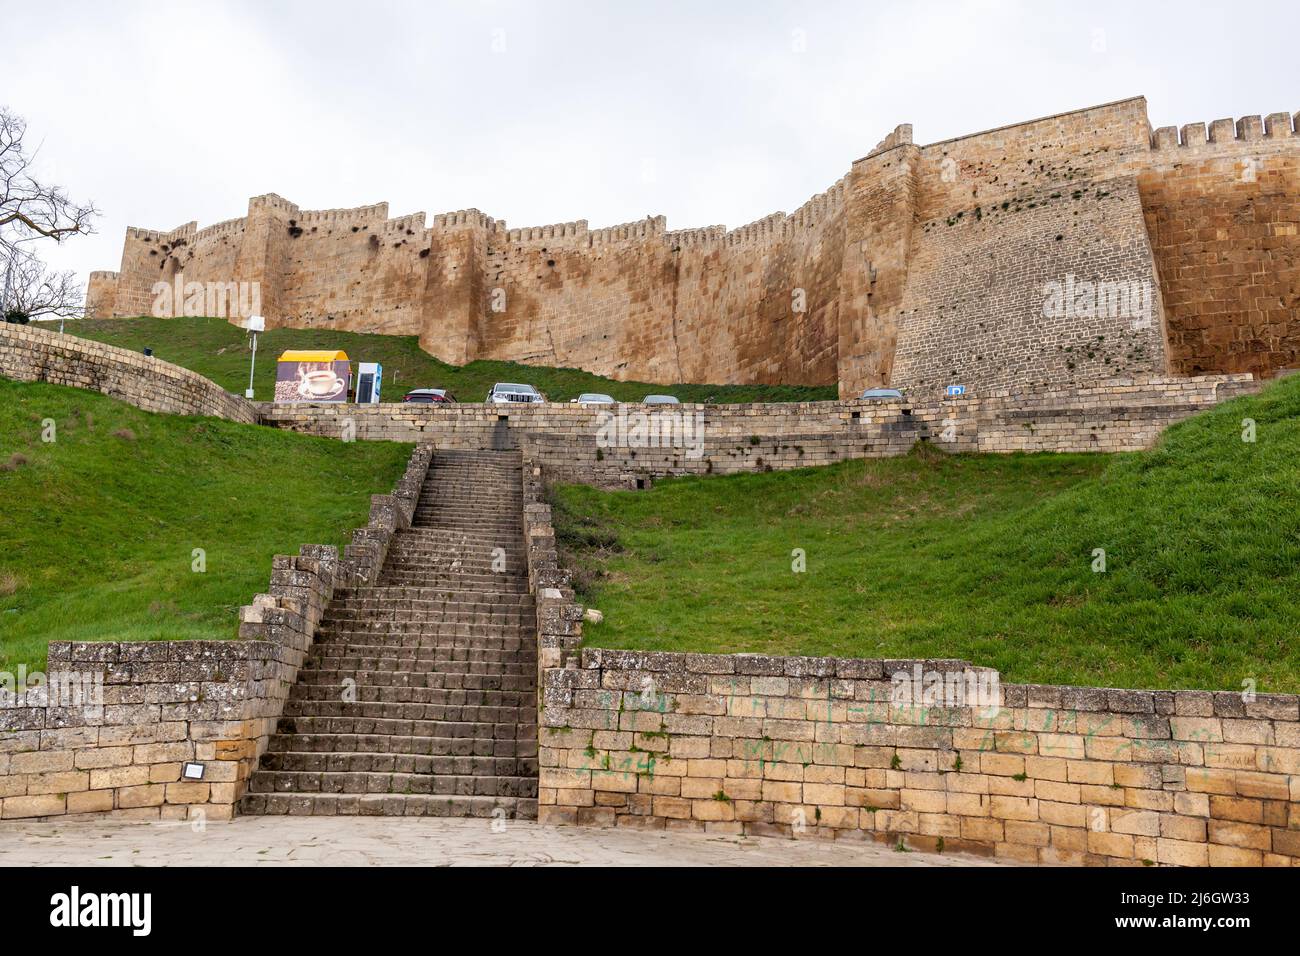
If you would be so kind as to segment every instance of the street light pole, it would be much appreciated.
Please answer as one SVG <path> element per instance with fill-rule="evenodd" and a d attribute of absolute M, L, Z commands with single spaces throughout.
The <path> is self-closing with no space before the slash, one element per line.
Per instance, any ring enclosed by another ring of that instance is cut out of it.
<path fill-rule="evenodd" d="M 254 399 L 254 389 L 253 385 L 258 333 L 265 330 L 265 319 L 260 316 L 249 316 L 244 327 L 252 333 L 252 354 L 250 364 L 250 371 L 249 384 L 244 397 L 250 400 Z"/>

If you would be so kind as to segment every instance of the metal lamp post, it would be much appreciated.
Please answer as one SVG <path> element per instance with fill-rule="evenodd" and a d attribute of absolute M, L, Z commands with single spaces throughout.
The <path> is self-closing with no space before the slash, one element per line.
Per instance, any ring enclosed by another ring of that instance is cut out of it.
<path fill-rule="evenodd" d="M 252 335 L 252 354 L 250 364 L 250 375 L 248 387 L 244 396 L 251 401 L 254 397 L 254 389 L 253 385 L 258 333 L 265 330 L 265 321 L 263 316 L 251 316 L 246 320 L 245 327 Z"/>

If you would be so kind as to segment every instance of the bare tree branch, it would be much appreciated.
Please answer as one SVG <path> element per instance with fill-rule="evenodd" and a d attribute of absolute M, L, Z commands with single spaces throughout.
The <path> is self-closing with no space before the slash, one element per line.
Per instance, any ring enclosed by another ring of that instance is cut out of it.
<path fill-rule="evenodd" d="M 53 272 L 30 253 L 18 250 L 0 269 L 0 320 L 18 321 L 33 320 L 45 317 L 79 318 L 85 315 L 84 300 L 81 284 L 74 271 Z"/>
<path fill-rule="evenodd" d="M 31 173 L 33 156 L 24 149 L 25 120 L 0 106 L 0 263 L 21 254 L 21 245 L 35 240 L 50 239 L 59 242 L 73 235 L 92 233 L 93 219 L 99 214 L 94 203 L 74 203 L 59 186 L 42 184 Z"/>

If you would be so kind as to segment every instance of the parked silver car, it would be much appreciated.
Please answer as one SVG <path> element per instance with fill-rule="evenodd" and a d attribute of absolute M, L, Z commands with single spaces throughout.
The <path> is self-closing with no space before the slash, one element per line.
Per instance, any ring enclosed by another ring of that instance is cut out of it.
<path fill-rule="evenodd" d="M 906 399 L 901 390 L 890 388 L 869 388 L 864 391 L 860 397 L 861 400 L 889 401 L 902 401 Z"/>
<path fill-rule="evenodd" d="M 575 403 L 583 406 L 617 404 L 615 400 L 607 394 L 601 393 L 582 393 L 570 403 Z"/>
<path fill-rule="evenodd" d="M 485 403 L 492 404 L 510 404 L 541 403 L 545 402 L 545 397 L 536 387 L 527 384 L 507 383 L 495 383 L 485 399 Z"/>
<path fill-rule="evenodd" d="M 675 397 L 670 395 L 654 394 L 646 396 L 642 401 L 643 404 L 652 405 L 675 405 L 680 404 L 679 400 Z"/>

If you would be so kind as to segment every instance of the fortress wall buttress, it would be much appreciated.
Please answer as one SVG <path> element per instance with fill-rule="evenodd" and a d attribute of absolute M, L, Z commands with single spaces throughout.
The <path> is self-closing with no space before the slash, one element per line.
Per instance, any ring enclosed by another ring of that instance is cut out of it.
<path fill-rule="evenodd" d="M 918 231 L 907 290 L 900 311 L 898 347 L 891 383 L 920 398 L 942 395 L 947 385 L 964 385 L 977 394 L 996 387 L 1080 385 L 1118 376 L 1164 374 L 1166 363 L 1158 284 L 1134 176 L 1091 183 L 1077 182 L 1065 187 L 1048 186 L 1000 204 L 923 222 Z"/>
<path fill-rule="evenodd" d="M 1150 134 L 1141 97 L 926 146 L 916 158 L 917 217 L 907 263 L 905 291 L 897 312 L 897 345 L 888 383 L 925 396 L 955 384 L 978 390 L 1020 383 L 1067 385 L 1122 374 L 1164 374 L 1168 365 L 1159 281 L 1134 178 L 1150 151 Z"/>
<path fill-rule="evenodd" d="M 864 387 L 890 385 L 895 357 L 899 315 L 910 267 L 918 197 L 918 147 L 904 142 L 890 147 L 887 139 L 883 149 L 855 163 L 848 180 L 845 242 L 839 282 L 839 320 L 837 330 L 838 379 L 841 397 L 856 397 Z"/>

